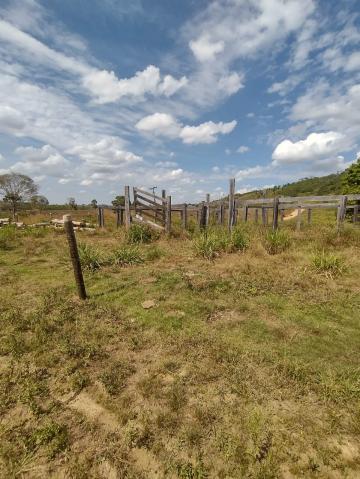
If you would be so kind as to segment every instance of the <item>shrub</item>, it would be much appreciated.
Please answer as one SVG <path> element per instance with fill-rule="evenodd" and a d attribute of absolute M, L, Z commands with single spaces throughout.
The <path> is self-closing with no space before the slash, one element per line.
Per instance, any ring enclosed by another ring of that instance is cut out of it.
<path fill-rule="evenodd" d="M 111 263 L 115 265 L 124 266 L 132 265 L 137 264 L 144 262 L 144 259 L 138 247 L 130 246 L 123 246 L 117 250 L 112 254 Z"/>
<path fill-rule="evenodd" d="M 154 246 L 149 247 L 146 252 L 146 259 L 149 261 L 153 261 L 159 259 L 160 257 L 164 255 L 164 251 L 158 247 L 154 245 Z"/>
<path fill-rule="evenodd" d="M 316 272 L 324 275 L 328 277 L 332 278 L 342 273 L 345 269 L 344 260 L 338 256 L 332 253 L 323 250 L 315 253 L 312 259 L 312 264 Z"/>
<path fill-rule="evenodd" d="M 99 269 L 104 262 L 101 253 L 97 249 L 90 245 L 85 243 L 79 243 L 78 248 L 80 260 L 82 267 L 87 270 L 93 272 Z"/>
<path fill-rule="evenodd" d="M 290 247 L 291 241 L 289 235 L 285 231 L 281 230 L 274 230 L 276 231 L 271 231 L 266 234 L 265 239 L 264 246 L 266 250 L 269 254 L 276 254 L 280 253 L 284 251 Z"/>
<path fill-rule="evenodd" d="M 159 237 L 159 234 L 149 227 L 150 226 L 139 224 L 132 224 L 127 234 L 127 239 L 128 243 L 132 244 L 145 243 L 149 243 Z"/>
<path fill-rule="evenodd" d="M 249 240 L 246 234 L 243 230 L 239 228 L 236 228 L 232 230 L 230 240 L 230 249 L 233 251 L 242 251 L 246 249 L 249 245 Z"/>
<path fill-rule="evenodd" d="M 17 232 L 15 227 L 10 225 L 9 226 L 5 226 L 0 228 L 0 250 L 7 250 L 14 246 L 14 243 L 17 237 Z"/>
<path fill-rule="evenodd" d="M 196 254 L 210 260 L 214 259 L 216 257 L 229 246 L 230 242 L 227 236 L 221 232 L 217 231 L 205 230 L 198 236 L 194 240 L 194 246 Z"/>

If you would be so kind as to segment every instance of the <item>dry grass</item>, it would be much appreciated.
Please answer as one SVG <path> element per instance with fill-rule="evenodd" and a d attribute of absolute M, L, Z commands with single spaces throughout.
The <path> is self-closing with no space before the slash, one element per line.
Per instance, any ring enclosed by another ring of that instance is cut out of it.
<path fill-rule="evenodd" d="M 51 232 L 42 237 L 20 235 L 11 239 L 11 248 L 0 250 L 1 311 L 0 372 L 1 439 L 0 452 L 0 477 L 145 478 L 353 478 L 360 476 L 360 385 L 359 380 L 360 312 L 360 231 L 351 228 L 336 236 L 331 228 L 315 226 L 295 234 L 288 225 L 292 248 L 270 256 L 264 248 L 264 230 L 248 227 L 246 249 L 231 253 L 226 249 L 212 262 L 195 255 L 192 238 L 161 238 L 154 243 L 137 245 L 135 256 L 143 258 L 141 263 L 129 256 L 124 231 L 78 232 L 78 239 L 110 258 L 113 251 L 121 251 L 119 264 L 105 263 L 94 273 L 84 272 L 90 299 L 82 303 L 76 299 L 65 239 L 60 232 Z M 326 248 L 330 254 L 344 258 L 348 266 L 341 274 L 328 277 L 313 268 L 314 251 Z M 140 304 L 153 299 L 155 306 L 145 310 Z"/>

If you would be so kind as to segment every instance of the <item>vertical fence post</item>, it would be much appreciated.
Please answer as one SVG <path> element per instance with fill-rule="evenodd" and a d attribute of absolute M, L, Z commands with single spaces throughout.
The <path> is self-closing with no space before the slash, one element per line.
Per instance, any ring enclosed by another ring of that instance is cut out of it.
<path fill-rule="evenodd" d="M 312 214 L 312 209 L 310 208 L 308 208 L 307 213 L 307 222 L 309 226 L 311 224 Z"/>
<path fill-rule="evenodd" d="M 255 224 L 258 224 L 259 216 L 259 211 L 257 207 L 255 210 Z"/>
<path fill-rule="evenodd" d="M 187 210 L 187 206 L 186 202 L 183 206 L 182 217 L 182 225 L 183 229 L 187 230 L 188 220 L 188 214 Z"/>
<path fill-rule="evenodd" d="M 264 227 L 267 223 L 267 217 L 266 213 L 267 213 L 266 209 L 263 205 L 261 208 L 262 218 L 262 224 Z"/>
<path fill-rule="evenodd" d="M 296 230 L 299 231 L 300 231 L 301 227 L 301 205 L 298 205 L 297 210 L 297 215 Z"/>
<path fill-rule="evenodd" d="M 131 221 L 130 202 L 130 190 L 129 186 L 125 186 L 125 226 L 127 230 L 130 228 Z"/>
<path fill-rule="evenodd" d="M 221 202 L 219 212 L 219 217 L 218 221 L 220 225 L 223 225 L 224 223 L 224 206 L 223 202 Z"/>
<path fill-rule="evenodd" d="M 233 178 L 229 180 L 229 210 L 228 227 L 229 231 L 231 231 L 233 227 L 234 223 L 234 210 L 235 206 L 234 202 L 235 186 L 235 178 Z"/>
<path fill-rule="evenodd" d="M 278 228 L 278 223 L 279 205 L 279 198 L 277 197 L 274 198 L 273 211 L 273 222 L 272 226 L 273 230 L 277 230 Z"/>
<path fill-rule="evenodd" d="M 207 208 L 204 201 L 202 201 L 200 206 L 199 215 L 199 227 L 202 229 L 206 227 L 207 213 Z"/>
<path fill-rule="evenodd" d="M 354 204 L 353 219 L 353 223 L 356 224 L 358 220 L 359 205 L 357 203 L 355 206 Z"/>
<path fill-rule="evenodd" d="M 339 203 L 337 214 L 337 230 L 340 230 L 341 227 L 343 222 L 344 222 L 346 213 L 347 197 L 346 195 L 343 195 L 340 200 Z"/>
<path fill-rule="evenodd" d="M 248 218 L 248 205 L 247 201 L 244 202 L 243 217 L 243 221 L 246 222 L 247 222 Z"/>
<path fill-rule="evenodd" d="M 171 196 L 167 196 L 166 200 L 166 209 L 165 214 L 166 212 L 165 230 L 168 235 L 171 231 Z"/>
<path fill-rule="evenodd" d="M 71 215 L 64 215 L 63 218 L 64 225 L 64 229 L 66 233 L 67 239 L 69 246 L 70 255 L 73 267 L 74 275 L 79 297 L 79 298 L 83 300 L 87 298 L 85 286 L 80 262 L 75 235 L 72 222 Z"/>
<path fill-rule="evenodd" d="M 206 227 L 208 227 L 210 222 L 210 194 L 206 194 Z"/>

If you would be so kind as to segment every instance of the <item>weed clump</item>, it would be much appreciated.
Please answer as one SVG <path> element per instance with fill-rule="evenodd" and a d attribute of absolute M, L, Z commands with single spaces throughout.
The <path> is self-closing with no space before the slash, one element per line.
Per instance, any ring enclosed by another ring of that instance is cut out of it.
<path fill-rule="evenodd" d="M 127 266 L 144 263 L 144 258 L 139 250 L 139 248 L 135 246 L 123 246 L 118 249 L 112 254 L 111 263 L 118 266 Z"/>
<path fill-rule="evenodd" d="M 267 252 L 272 255 L 280 253 L 286 250 L 290 247 L 291 243 L 290 237 L 285 231 L 279 230 L 274 230 L 276 231 L 271 231 L 267 233 L 265 237 L 264 246 Z"/>
<path fill-rule="evenodd" d="M 242 251 L 249 247 L 249 240 L 245 232 L 240 228 L 234 228 L 231 233 L 230 242 L 230 247 L 231 251 Z"/>
<path fill-rule="evenodd" d="M 209 260 L 212 260 L 220 255 L 221 252 L 224 251 L 229 243 L 229 239 L 221 232 L 215 231 L 211 231 L 204 230 L 199 236 L 194 239 L 194 248 L 197 255 L 205 258 Z"/>
<path fill-rule="evenodd" d="M 102 255 L 99 250 L 92 246 L 88 244 L 84 243 L 79 243 L 78 248 L 81 265 L 84 269 L 93 272 L 97 270 L 101 267 L 104 262 Z"/>
<path fill-rule="evenodd" d="M 312 260 L 312 265 L 316 272 L 325 276 L 329 278 L 333 278 L 341 274 L 345 269 L 344 260 L 338 256 L 333 253 L 322 250 L 314 254 Z"/>
<path fill-rule="evenodd" d="M 138 224 L 132 224 L 129 229 L 127 233 L 127 242 L 130 244 L 149 243 L 159 238 L 159 234 L 146 225 Z"/>
<path fill-rule="evenodd" d="M 17 237 L 16 230 L 17 229 L 13 226 L 9 225 L 10 226 L 5 226 L 0 228 L 0 250 L 7 250 L 12 249 L 10 248 L 14 246 L 14 243 Z"/>

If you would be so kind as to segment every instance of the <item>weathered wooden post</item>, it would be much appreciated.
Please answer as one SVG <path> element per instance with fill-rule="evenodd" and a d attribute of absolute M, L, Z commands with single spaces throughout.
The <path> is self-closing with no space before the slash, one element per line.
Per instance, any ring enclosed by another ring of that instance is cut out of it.
<path fill-rule="evenodd" d="M 127 230 L 130 228 L 131 222 L 130 201 L 130 190 L 129 186 L 125 186 L 125 226 Z"/>
<path fill-rule="evenodd" d="M 202 230 L 203 229 L 206 227 L 206 217 L 207 213 L 206 211 L 207 209 L 204 201 L 202 201 L 200 206 L 199 213 L 199 226 Z"/>
<path fill-rule="evenodd" d="M 312 214 L 312 209 L 310 208 L 308 208 L 307 213 L 307 222 L 309 226 L 311 224 Z"/>
<path fill-rule="evenodd" d="M 345 219 L 347 202 L 347 196 L 345 195 L 343 195 L 340 200 L 339 203 L 337 214 L 337 230 L 341 230 L 340 229 Z"/>
<path fill-rule="evenodd" d="M 186 202 L 183 206 L 182 215 L 182 225 L 183 229 L 187 230 L 188 220 L 188 216 L 187 205 Z"/>
<path fill-rule="evenodd" d="M 278 223 L 279 205 L 279 198 L 277 197 L 274 198 L 273 211 L 273 221 L 272 228 L 273 230 L 277 230 L 278 228 Z"/>
<path fill-rule="evenodd" d="M 100 228 L 103 228 L 105 226 L 104 213 L 104 208 L 102 207 L 98 207 L 98 224 Z"/>
<path fill-rule="evenodd" d="M 85 300 L 87 297 L 86 292 L 81 266 L 80 260 L 77 247 L 76 239 L 74 231 L 72 222 L 71 215 L 64 215 L 63 218 L 64 225 L 64 229 L 66 233 L 67 239 L 69 246 L 70 255 L 73 267 L 74 275 L 79 297 L 80 299 Z"/>
<path fill-rule="evenodd" d="M 206 195 L 206 227 L 208 227 L 210 222 L 210 195 L 208 192 Z"/>
<path fill-rule="evenodd" d="M 267 211 L 265 207 L 263 206 L 261 207 L 262 217 L 262 225 L 265 226 L 266 226 L 267 222 Z"/>
<path fill-rule="evenodd" d="M 355 206 L 354 204 L 353 219 L 353 223 L 356 224 L 358 220 L 359 206 L 357 203 Z"/>
<path fill-rule="evenodd" d="M 122 224 L 123 226 L 124 215 L 124 211 L 122 207 L 120 207 L 116 209 L 116 227 L 119 228 Z"/>
<path fill-rule="evenodd" d="M 259 212 L 257 207 L 255 210 L 255 224 L 258 224 L 259 216 Z"/>
<path fill-rule="evenodd" d="M 300 231 L 301 227 L 301 205 L 298 205 L 297 210 L 297 215 L 296 230 L 299 231 Z"/>
<path fill-rule="evenodd" d="M 243 221 L 246 222 L 248 221 L 248 204 L 246 200 L 244 203 L 243 209 L 244 207 L 243 212 Z"/>
<path fill-rule="evenodd" d="M 225 208 L 223 203 L 221 201 L 219 212 L 218 223 L 221 225 L 225 224 L 224 223 L 224 212 Z"/>
<path fill-rule="evenodd" d="M 166 201 L 166 208 L 165 212 L 166 216 L 165 225 L 165 230 L 168 235 L 171 231 L 171 196 L 167 196 Z"/>
<path fill-rule="evenodd" d="M 231 231 L 234 225 L 235 219 L 235 202 L 234 198 L 235 192 L 235 178 L 233 178 L 229 180 L 229 210 L 228 227 L 229 231 Z"/>

